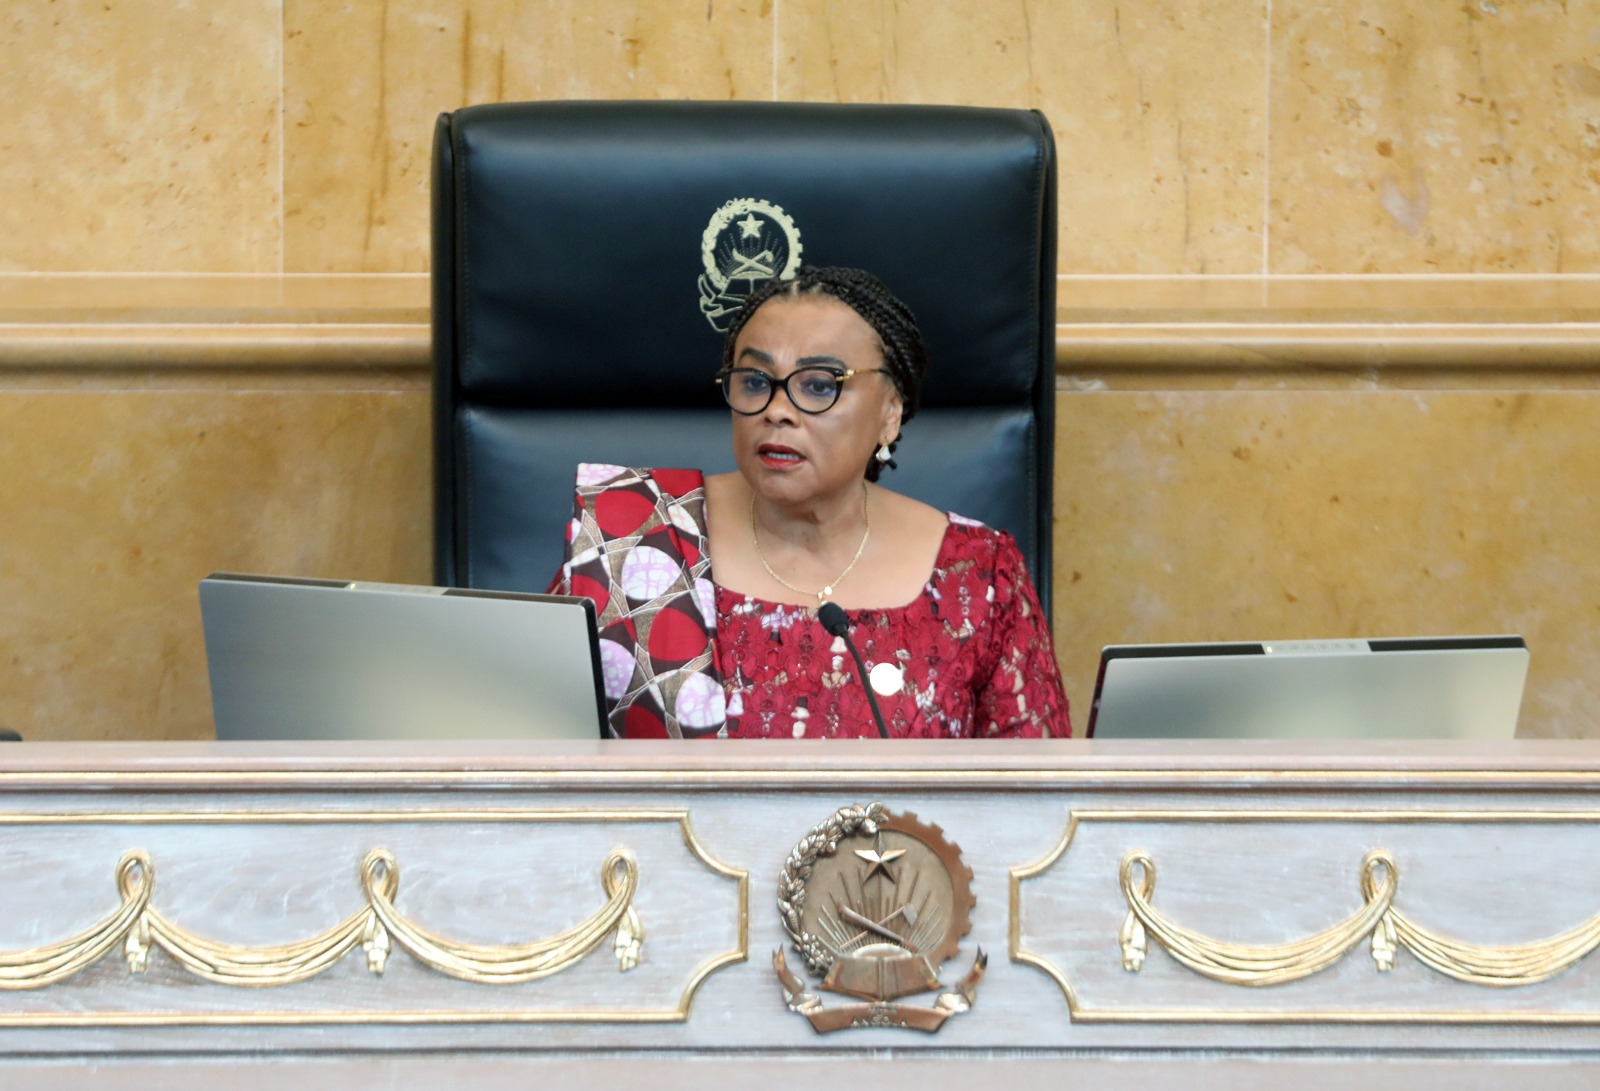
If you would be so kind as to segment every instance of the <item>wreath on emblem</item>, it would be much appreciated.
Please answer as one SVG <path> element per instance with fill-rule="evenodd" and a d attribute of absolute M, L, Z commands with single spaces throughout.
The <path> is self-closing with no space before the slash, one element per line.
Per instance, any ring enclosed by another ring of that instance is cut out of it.
<path fill-rule="evenodd" d="M 921 822 L 914 813 L 894 814 L 878 802 L 842 808 L 811 830 L 791 851 L 778 880 L 778 908 L 783 927 L 810 973 L 823 979 L 815 988 L 866 1002 L 828 1007 L 801 977 L 789 970 L 781 950 L 773 952 L 774 966 L 787 1007 L 806 1017 L 819 1032 L 866 1026 L 901 1027 L 936 1032 L 948 1018 L 970 1009 L 988 961 L 980 948 L 970 971 L 951 988 L 939 983 L 939 966 L 957 954 L 960 941 L 971 931 L 973 873 L 938 826 Z M 903 997 L 945 989 L 929 1006 L 898 1003 Z"/>
<path fill-rule="evenodd" d="M 724 203 L 712 216 L 702 236 L 701 252 L 704 270 L 698 281 L 701 310 L 715 331 L 726 332 L 732 318 L 757 285 L 772 278 L 793 278 L 800 265 L 802 246 L 798 226 L 780 206 L 758 198 L 737 198 Z"/>
<path fill-rule="evenodd" d="M 878 822 L 885 817 L 886 810 L 883 804 L 874 802 L 866 807 L 854 806 L 840 809 L 827 821 L 816 826 L 791 851 L 778 883 L 778 906 L 783 926 L 811 972 L 822 975 L 831 968 L 835 956 L 818 937 L 806 931 L 800 916 L 806 900 L 808 880 L 819 856 L 832 856 L 837 852 L 840 841 L 860 831 L 870 836 L 876 834 Z"/>

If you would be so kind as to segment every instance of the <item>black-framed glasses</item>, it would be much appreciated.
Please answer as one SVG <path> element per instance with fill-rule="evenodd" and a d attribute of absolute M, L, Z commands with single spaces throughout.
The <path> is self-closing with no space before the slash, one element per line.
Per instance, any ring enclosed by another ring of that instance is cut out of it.
<path fill-rule="evenodd" d="M 888 368 L 850 369 L 813 365 L 798 368 L 781 381 L 761 369 L 739 367 L 729 368 L 719 373 L 716 379 L 730 408 L 741 415 L 755 415 L 765 411 L 780 387 L 798 411 L 809 414 L 820 414 L 832 408 L 838 401 L 845 381 L 857 375 L 889 372 Z"/>

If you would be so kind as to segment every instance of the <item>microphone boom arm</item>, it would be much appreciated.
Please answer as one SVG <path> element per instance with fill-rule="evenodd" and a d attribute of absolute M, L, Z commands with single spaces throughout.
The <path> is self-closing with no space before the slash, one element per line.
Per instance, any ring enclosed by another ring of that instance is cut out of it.
<path fill-rule="evenodd" d="M 880 736 L 886 740 L 890 737 L 873 690 L 868 679 L 868 673 L 863 659 L 849 635 L 849 622 L 844 610 L 835 603 L 830 601 L 820 604 L 817 613 L 818 619 L 828 633 L 842 639 L 857 665 L 859 678 L 864 690 Z"/>

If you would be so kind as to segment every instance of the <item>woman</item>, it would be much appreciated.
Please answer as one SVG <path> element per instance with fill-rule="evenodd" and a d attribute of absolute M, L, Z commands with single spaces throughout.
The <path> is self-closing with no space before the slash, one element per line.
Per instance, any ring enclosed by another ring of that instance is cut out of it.
<path fill-rule="evenodd" d="M 625 736 L 827 737 L 877 735 L 863 686 L 874 688 L 891 737 L 1066 735 L 1071 731 L 1048 626 L 1012 536 L 902 496 L 876 484 L 917 404 L 927 363 L 912 314 L 878 279 L 856 269 L 802 268 L 793 280 L 768 282 L 751 295 L 729 329 L 718 381 L 732 411 L 736 472 L 702 478 L 698 472 L 582 466 L 567 562 L 552 590 L 593 597 L 600 612 L 602 661 L 613 729 Z M 824 631 L 816 612 L 824 600 L 843 607 L 870 676 L 862 680 L 843 640 Z"/>

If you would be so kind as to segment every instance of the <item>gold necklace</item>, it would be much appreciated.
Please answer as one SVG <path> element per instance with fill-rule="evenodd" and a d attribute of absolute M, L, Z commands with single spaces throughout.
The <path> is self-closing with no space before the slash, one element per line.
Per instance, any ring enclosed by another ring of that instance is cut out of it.
<path fill-rule="evenodd" d="M 819 591 L 813 592 L 796 587 L 776 573 L 766 559 L 760 545 L 755 522 L 756 494 L 752 491 L 749 516 L 752 533 L 752 541 L 759 559 L 769 576 L 784 587 L 800 595 L 814 595 L 820 605 L 833 595 L 835 586 L 848 576 L 862 556 L 870 537 L 870 520 L 867 484 L 863 481 L 863 506 L 864 532 L 855 554 L 843 572 Z"/>

